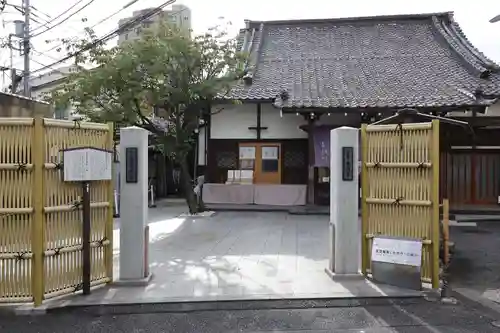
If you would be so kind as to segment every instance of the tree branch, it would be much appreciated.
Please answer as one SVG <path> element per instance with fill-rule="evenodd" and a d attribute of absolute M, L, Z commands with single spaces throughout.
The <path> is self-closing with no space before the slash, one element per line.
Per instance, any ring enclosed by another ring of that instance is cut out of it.
<path fill-rule="evenodd" d="M 135 106 L 135 111 L 137 115 L 138 115 L 142 122 L 155 128 L 154 124 L 148 118 L 142 114 L 139 100 L 136 98 L 133 99 Z"/>
<path fill-rule="evenodd" d="M 219 113 L 223 111 L 224 110 L 226 109 L 223 107 L 222 107 L 217 110 L 213 112 L 209 112 L 210 115 L 214 115 Z"/>

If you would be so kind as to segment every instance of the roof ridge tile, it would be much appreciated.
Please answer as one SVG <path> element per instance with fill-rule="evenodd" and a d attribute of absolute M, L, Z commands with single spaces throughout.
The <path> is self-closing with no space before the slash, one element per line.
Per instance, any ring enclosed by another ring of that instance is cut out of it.
<path fill-rule="evenodd" d="M 489 70 L 485 67 L 474 58 L 476 57 L 472 57 L 469 51 L 463 47 L 457 39 L 451 32 L 443 21 L 438 19 L 435 15 L 432 19 L 434 26 L 438 32 L 445 40 L 452 50 L 460 56 L 464 62 L 470 66 L 472 70 L 473 70 L 482 76 Z"/>
<path fill-rule="evenodd" d="M 499 65 L 490 59 L 483 53 L 472 44 L 469 40 L 459 24 L 454 20 L 453 15 L 450 14 L 450 26 L 453 32 L 462 42 L 471 53 L 478 58 L 478 60 L 482 62 L 485 67 L 496 70 L 500 69 Z"/>

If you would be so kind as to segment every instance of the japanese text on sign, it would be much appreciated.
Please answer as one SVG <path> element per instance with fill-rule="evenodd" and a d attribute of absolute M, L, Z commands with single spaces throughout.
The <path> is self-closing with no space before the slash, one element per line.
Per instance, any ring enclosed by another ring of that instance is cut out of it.
<path fill-rule="evenodd" d="M 422 259 L 422 242 L 419 240 L 408 240 L 376 237 L 373 239 L 372 252 L 372 261 L 383 262 L 395 264 L 415 266 L 420 267 Z"/>

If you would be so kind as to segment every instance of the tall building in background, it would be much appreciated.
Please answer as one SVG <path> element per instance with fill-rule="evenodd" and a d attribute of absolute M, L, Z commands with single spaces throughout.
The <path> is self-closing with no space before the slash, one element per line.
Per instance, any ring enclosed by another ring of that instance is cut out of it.
<path fill-rule="evenodd" d="M 189 33 L 191 29 L 191 11 L 187 6 L 180 4 L 176 5 L 173 5 L 171 10 L 164 10 L 131 28 L 119 34 L 118 45 L 131 40 L 134 40 L 141 37 L 143 31 L 147 29 L 153 29 L 158 26 L 162 22 L 166 22 L 172 24 Z M 154 10 L 154 8 L 148 8 L 133 12 L 133 16 L 119 20 L 119 27 L 131 20 Z"/>

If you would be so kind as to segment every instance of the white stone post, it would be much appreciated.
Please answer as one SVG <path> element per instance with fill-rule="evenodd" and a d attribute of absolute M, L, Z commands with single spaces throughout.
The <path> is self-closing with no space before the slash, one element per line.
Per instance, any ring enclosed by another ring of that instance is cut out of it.
<path fill-rule="evenodd" d="M 119 280 L 116 282 L 120 284 L 141 285 L 147 284 L 151 278 L 149 271 L 148 250 L 149 245 L 148 212 L 148 131 L 138 127 L 128 127 L 120 129 L 120 231 Z M 134 172 L 134 159 L 136 155 L 136 172 Z"/>
<path fill-rule="evenodd" d="M 359 198 L 358 183 L 359 129 L 347 127 L 341 127 L 331 131 L 330 140 L 330 261 L 327 273 L 334 278 L 348 277 L 363 277 L 360 273 L 361 224 L 358 214 L 358 202 Z"/>

